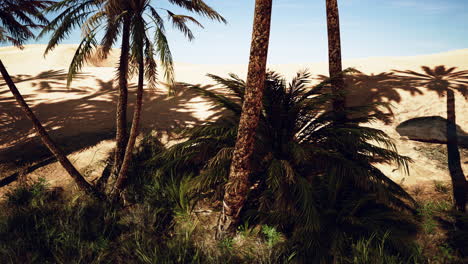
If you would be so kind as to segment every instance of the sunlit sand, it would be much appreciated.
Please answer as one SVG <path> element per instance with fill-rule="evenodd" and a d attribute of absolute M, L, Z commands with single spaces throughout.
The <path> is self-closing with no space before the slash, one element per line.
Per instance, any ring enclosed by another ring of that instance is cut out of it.
<path fill-rule="evenodd" d="M 66 74 L 69 63 L 75 51 L 76 45 L 60 45 L 45 58 L 43 57 L 44 45 L 27 45 L 22 51 L 13 47 L 0 47 L 0 57 L 13 77 L 18 88 L 51 135 L 71 154 L 71 160 L 89 177 L 98 176 L 103 165 L 102 161 L 113 146 L 112 140 L 114 129 L 116 92 L 114 79 L 115 73 L 115 64 L 118 59 L 118 50 L 113 50 L 107 60 L 101 61 L 94 59 L 90 60 L 73 82 L 70 88 L 66 88 Z M 411 163 L 409 176 L 393 165 L 381 165 L 382 171 L 397 182 L 410 185 L 436 180 L 450 181 L 448 170 L 430 158 L 421 151 L 421 143 L 401 138 L 395 129 L 398 124 L 412 118 L 427 116 L 437 116 L 446 117 L 446 100 L 423 87 L 410 87 L 403 83 L 382 85 L 390 75 L 382 73 L 389 73 L 393 70 L 405 71 L 410 70 L 421 72 L 421 66 L 433 67 L 440 65 L 448 67 L 457 67 L 459 71 L 468 69 L 468 49 L 437 54 L 405 57 L 382 57 L 348 60 L 344 60 L 344 67 L 352 67 L 362 72 L 363 82 L 356 86 L 350 85 L 350 93 L 349 104 L 373 101 L 389 101 L 393 106 L 394 120 L 389 124 L 378 122 L 369 125 L 382 129 L 394 139 L 400 153 L 409 156 L 418 162 Z M 5 84 L 0 83 L 0 171 L 5 177 L 19 166 L 32 165 L 47 157 L 48 153 L 37 139 L 31 125 L 15 102 Z M 173 97 L 167 97 L 167 89 L 163 84 L 155 90 L 146 90 L 142 126 L 147 131 L 153 130 L 165 132 L 181 126 L 193 125 L 206 119 L 211 115 L 210 106 L 195 94 L 178 90 Z M 177 81 L 186 83 L 208 85 L 212 83 L 205 74 L 209 73 L 224 76 L 231 72 L 245 78 L 247 65 L 221 65 L 176 63 L 175 71 Z M 327 62 L 313 63 L 270 65 L 270 69 L 277 71 L 289 79 L 299 70 L 307 69 L 316 77 L 327 73 Z M 32 172 L 33 177 L 45 177 L 53 185 L 65 185 L 72 182 L 61 167 L 54 162 Z M 457 118 L 457 123 L 463 130 L 468 131 L 468 100 L 459 93 L 455 93 Z M 464 170 L 468 170 L 468 158 L 466 151 L 462 151 L 462 163 Z M 132 112 L 131 107 L 128 113 L 130 119 Z M 130 96 L 131 104 L 135 96 Z M 443 150 L 444 145 L 436 145 Z"/>

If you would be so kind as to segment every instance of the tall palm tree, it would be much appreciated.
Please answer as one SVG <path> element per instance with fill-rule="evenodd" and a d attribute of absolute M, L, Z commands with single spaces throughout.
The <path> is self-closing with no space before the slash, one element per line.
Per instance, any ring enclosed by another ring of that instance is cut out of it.
<path fill-rule="evenodd" d="M 6 0 L 0 4 L 0 42 L 4 42 L 11 43 L 21 49 L 25 41 L 35 36 L 31 29 L 43 27 L 48 21 L 40 12 L 55 2 L 51 1 L 26 0 Z M 47 132 L 26 102 L 20 93 L 9 74 L 2 61 L 0 59 L 0 71 L 7 85 L 21 108 L 27 116 L 32 122 L 35 129 L 42 141 L 69 174 L 75 181 L 80 188 L 91 194 L 101 197 L 73 165 L 60 148 L 58 148 Z"/>
<path fill-rule="evenodd" d="M 117 105 L 116 128 L 116 149 L 112 173 L 118 176 L 117 186 L 120 190 L 124 185 L 128 164 L 138 131 L 138 125 L 142 101 L 142 92 L 145 76 L 154 85 L 156 81 L 157 73 L 153 55 L 158 54 L 160 62 L 164 67 L 166 80 L 170 83 L 174 81 L 172 56 L 165 33 L 164 18 L 158 13 L 162 11 L 168 14 L 168 20 L 190 40 L 195 37 L 187 24 L 191 22 L 197 25 L 202 26 L 197 20 L 190 16 L 178 15 L 166 9 L 153 7 L 150 0 L 97 0 L 84 2 L 76 0 L 63 0 L 47 11 L 65 10 L 44 29 L 42 34 L 52 31 L 54 32 L 47 48 L 46 53 L 54 48 L 76 26 L 81 24 L 84 37 L 76 52 L 69 69 L 69 84 L 74 76 L 80 69 L 93 52 L 98 51 L 103 59 L 107 56 L 119 35 L 122 34 L 121 53 L 117 73 L 119 81 L 119 97 Z M 130 138 L 127 135 L 127 112 L 128 80 L 130 61 L 135 62 L 139 76 L 137 92 L 137 100 Z M 171 3 L 194 13 L 222 22 L 226 22 L 223 17 L 202 1 L 167 0 Z M 104 30 L 104 35 L 98 48 L 97 44 L 96 35 L 99 30 Z M 152 25 L 155 39 L 151 42 L 147 35 Z M 146 56 L 148 69 L 144 67 L 143 56 Z M 126 158 L 128 150 L 130 155 Z"/>
<path fill-rule="evenodd" d="M 250 163 L 250 159 L 254 150 L 255 136 L 262 105 L 262 100 L 265 83 L 266 68 L 270 31 L 272 4 L 272 0 L 256 0 L 254 15 L 253 30 L 246 87 L 245 98 L 243 103 L 242 112 L 239 123 L 236 145 L 233 153 L 229 176 L 229 180 L 226 185 L 223 203 L 223 211 L 218 226 L 218 239 L 229 233 L 233 233 L 239 220 L 240 214 L 246 200 L 250 186 L 249 181 L 249 177 L 252 171 Z"/>
<path fill-rule="evenodd" d="M 342 74 L 342 66 L 341 45 L 340 30 L 339 15 L 338 0 L 326 0 L 327 23 L 328 41 L 329 69 L 329 73 L 332 83 L 332 90 L 335 94 L 340 95 L 333 101 L 333 108 L 337 116 L 337 120 L 341 120 L 345 119 L 344 111 L 345 105 L 345 99 L 344 95 L 345 85 L 344 78 Z"/>
<path fill-rule="evenodd" d="M 414 85 L 426 87 L 429 90 L 437 93 L 440 97 L 447 96 L 447 131 L 447 143 L 448 165 L 452 183 L 455 206 L 459 211 L 464 212 L 468 210 L 467 206 L 468 194 L 468 185 L 461 165 L 456 125 L 455 96 L 454 91 L 457 91 L 468 99 L 468 71 L 456 71 L 456 67 L 446 68 L 443 64 L 432 69 L 426 66 L 422 66 L 423 73 L 412 71 L 395 71 L 404 74 L 404 77 L 415 83 Z"/>
<path fill-rule="evenodd" d="M 123 10 L 127 4 L 124 1 L 114 0 L 94 0 L 90 1 L 68 0 L 61 0 L 46 10 L 46 12 L 62 12 L 43 29 L 39 36 L 43 37 L 46 33 L 53 32 L 50 40 L 45 52 L 45 56 L 51 51 L 77 26 L 82 25 L 83 33 L 84 37 L 77 50 L 69 69 L 69 74 L 66 86 L 70 86 L 73 77 L 83 65 L 90 53 L 96 50 L 97 43 L 95 37 L 96 32 L 93 30 L 99 25 L 105 23 L 106 27 L 106 31 L 101 43 L 102 47 L 100 55 L 105 58 L 118 37 L 120 30 L 122 30 L 121 51 L 117 73 L 119 97 L 118 97 L 116 113 L 116 148 L 114 162 L 113 172 L 116 173 L 120 167 L 123 157 L 127 140 L 127 116 L 128 82 L 129 52 L 130 46 L 130 18 L 128 14 L 118 14 L 119 10 L 114 7 L 120 5 Z"/>

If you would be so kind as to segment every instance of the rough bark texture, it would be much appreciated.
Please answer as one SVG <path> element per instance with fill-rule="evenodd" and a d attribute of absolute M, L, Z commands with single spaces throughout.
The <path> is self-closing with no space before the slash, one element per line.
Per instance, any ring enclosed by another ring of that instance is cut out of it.
<path fill-rule="evenodd" d="M 112 171 L 113 175 L 118 175 L 122 164 L 128 139 L 127 132 L 127 112 L 128 90 L 128 81 L 129 55 L 130 25 L 130 20 L 128 15 L 124 21 L 122 36 L 121 51 L 118 70 L 119 84 L 119 96 L 117 104 L 116 117 L 116 148 L 114 162 L 114 166 Z"/>
<path fill-rule="evenodd" d="M 449 170 L 452 182 L 454 200 L 456 209 L 461 212 L 465 212 L 467 209 L 467 202 L 468 184 L 465 178 L 460 159 L 460 153 L 458 147 L 458 141 L 456 129 L 456 123 L 455 100 L 454 92 L 450 89 L 447 89 L 447 141 L 448 163 Z"/>
<path fill-rule="evenodd" d="M 255 12 L 249 64 L 246 87 L 245 98 L 240 119 L 236 144 L 230 169 L 229 180 L 225 187 L 225 192 L 223 204 L 223 211 L 219 220 L 217 236 L 221 238 L 226 234 L 234 232 L 239 219 L 240 213 L 246 200 L 249 188 L 249 176 L 251 172 L 250 158 L 253 151 L 256 130 L 262 105 L 262 100 L 265 82 L 266 66 L 270 31 L 272 4 L 272 0 L 256 0 Z"/>
<path fill-rule="evenodd" d="M 326 0 L 327 22 L 328 38 L 329 60 L 329 72 L 331 80 L 332 88 L 332 92 L 336 94 L 337 98 L 333 102 L 333 109 L 335 112 L 338 120 L 345 118 L 344 110 L 345 106 L 345 98 L 343 93 L 345 88 L 344 77 L 343 79 L 342 71 L 341 44 L 340 35 L 339 12 L 337 0 Z"/>
<path fill-rule="evenodd" d="M 13 95 L 23 111 L 32 122 L 35 129 L 45 146 L 47 147 L 68 173 L 75 181 L 79 188 L 88 193 L 97 197 L 102 198 L 101 195 L 96 192 L 91 184 L 89 184 L 86 180 L 78 171 L 69 160 L 66 156 L 56 145 L 52 140 L 49 135 L 40 122 L 29 107 L 15 85 L 3 64 L 0 59 L 0 71 L 4 79 Z"/>
<path fill-rule="evenodd" d="M 137 91 L 137 95 L 134 112 L 129 139 L 126 148 L 125 154 L 121 168 L 117 178 L 116 187 L 116 194 L 120 194 L 124 188 L 128 177 L 128 171 L 131 159 L 137 136 L 138 136 L 141 116 L 143 98 L 144 74 L 144 65 L 143 56 L 141 55 L 138 62 L 139 66 L 138 72 L 139 71 Z M 141 49 L 140 54 L 144 53 Z"/>

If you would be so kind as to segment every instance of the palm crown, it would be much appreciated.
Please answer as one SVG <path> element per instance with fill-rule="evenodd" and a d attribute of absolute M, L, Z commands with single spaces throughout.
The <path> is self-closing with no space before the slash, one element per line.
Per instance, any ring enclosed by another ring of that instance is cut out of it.
<path fill-rule="evenodd" d="M 166 35 L 165 23 L 161 11 L 167 13 L 167 19 L 191 41 L 194 37 L 187 23 L 191 22 L 198 26 L 202 26 L 194 17 L 183 15 L 177 15 L 166 9 L 154 7 L 150 0 L 93 0 L 89 1 L 71 0 L 64 0 L 52 6 L 45 11 L 49 12 L 63 10 L 41 33 L 41 36 L 49 32 L 53 32 L 49 43 L 45 51 L 46 55 L 77 26 L 81 25 L 83 37 L 70 66 L 68 83 L 70 83 L 74 75 L 78 72 L 89 57 L 100 45 L 99 50 L 101 57 L 106 57 L 112 47 L 122 32 L 122 27 L 126 24 L 130 30 L 131 38 L 131 58 L 133 62 L 137 61 L 139 56 L 145 57 L 147 64 L 146 75 L 150 85 L 154 83 L 156 76 L 156 65 L 153 57 L 157 55 L 165 70 L 165 77 L 169 82 L 173 82 L 173 62 Z M 171 3 L 186 9 L 191 12 L 216 20 L 225 22 L 223 17 L 202 1 L 167 0 Z M 104 31 L 100 42 L 98 44 L 97 35 L 99 31 Z M 148 36 L 150 30 L 154 33 L 153 38 Z M 142 49 L 145 54 L 139 54 Z"/>
<path fill-rule="evenodd" d="M 37 0 L 5 0 L 0 3 L 0 42 L 11 43 L 16 46 L 21 47 L 27 39 L 36 37 L 32 30 L 33 29 L 42 27 L 48 23 L 48 21 L 41 12 L 44 9 L 50 6 L 55 1 Z"/>

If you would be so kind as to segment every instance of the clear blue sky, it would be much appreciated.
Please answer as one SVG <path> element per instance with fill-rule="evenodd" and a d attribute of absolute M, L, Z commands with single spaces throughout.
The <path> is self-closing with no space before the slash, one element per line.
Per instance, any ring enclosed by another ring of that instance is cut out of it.
<path fill-rule="evenodd" d="M 468 48 L 468 0 L 339 0 L 340 8 L 343 58 L 355 58 L 379 56 L 402 56 L 434 53 L 457 49 Z M 205 0 L 229 21 L 227 25 L 212 22 L 205 19 L 200 19 L 206 28 L 195 30 L 196 39 L 190 43 L 179 33 L 171 29 L 168 35 L 175 61 L 193 63 L 246 63 L 248 59 L 253 17 L 254 0 Z M 274 0 L 269 59 L 269 63 L 302 63 L 322 61 L 327 59 L 325 0 Z M 182 10 L 172 7 L 163 0 L 154 1 L 154 6 L 169 7 L 179 13 L 188 14 Z M 78 43 L 80 34 L 76 32 L 62 43 Z M 47 43 L 45 38 L 31 43 Z"/>

